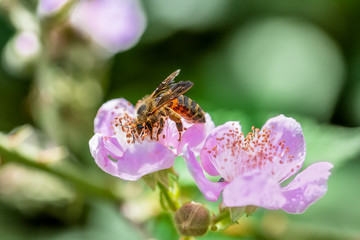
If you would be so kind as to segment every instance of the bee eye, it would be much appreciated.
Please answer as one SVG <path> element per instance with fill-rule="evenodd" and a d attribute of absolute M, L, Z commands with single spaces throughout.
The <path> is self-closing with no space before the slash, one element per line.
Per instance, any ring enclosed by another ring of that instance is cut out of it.
<path fill-rule="evenodd" d="M 137 128 L 138 130 L 142 130 L 144 128 L 141 124 L 137 124 Z"/>
<path fill-rule="evenodd" d="M 140 115 L 144 112 L 145 112 L 146 108 L 147 108 L 145 104 L 144 104 L 140 106 L 137 111 L 137 114 Z"/>

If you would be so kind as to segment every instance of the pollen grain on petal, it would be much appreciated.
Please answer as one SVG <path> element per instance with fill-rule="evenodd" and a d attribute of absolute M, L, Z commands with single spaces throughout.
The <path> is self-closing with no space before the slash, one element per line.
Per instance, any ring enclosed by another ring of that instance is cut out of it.
<path fill-rule="evenodd" d="M 266 170 L 276 178 L 276 172 L 273 168 L 274 164 L 282 164 L 292 161 L 295 157 L 289 154 L 291 150 L 284 139 L 281 140 L 277 143 L 274 142 L 275 139 L 273 130 L 266 128 L 260 129 L 252 126 L 251 131 L 246 136 L 240 132 L 232 125 L 233 127 L 225 131 L 223 131 L 215 137 L 216 143 L 211 149 L 206 151 L 209 155 L 211 161 L 213 165 L 220 174 L 226 181 L 230 181 L 237 176 L 256 169 Z"/>

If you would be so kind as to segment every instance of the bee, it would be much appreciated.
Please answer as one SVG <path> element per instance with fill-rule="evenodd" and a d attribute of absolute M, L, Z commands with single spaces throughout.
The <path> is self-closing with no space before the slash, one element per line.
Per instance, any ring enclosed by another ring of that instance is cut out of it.
<path fill-rule="evenodd" d="M 152 137 L 154 127 L 157 127 L 156 139 L 159 140 L 159 136 L 163 131 L 165 123 L 165 119 L 169 118 L 171 120 L 175 122 L 179 135 L 178 141 L 180 141 L 183 130 L 182 118 L 191 123 L 205 123 L 205 114 L 201 107 L 193 100 L 183 95 L 186 92 L 193 86 L 193 83 L 189 81 L 181 81 L 177 83 L 174 82 L 174 78 L 179 74 L 180 70 L 177 70 L 165 79 L 155 90 L 151 95 L 148 95 L 139 100 L 135 107 L 136 117 L 134 120 L 133 125 L 138 133 L 139 135 L 143 130 L 150 132 L 150 137 Z"/>

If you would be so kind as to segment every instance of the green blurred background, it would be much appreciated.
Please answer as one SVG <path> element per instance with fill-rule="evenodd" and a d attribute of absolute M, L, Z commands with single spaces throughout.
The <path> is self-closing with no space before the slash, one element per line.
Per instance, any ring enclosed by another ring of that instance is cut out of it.
<path fill-rule="evenodd" d="M 106 175 L 97 168 L 89 152 L 88 141 L 93 133 L 93 121 L 97 110 L 105 100 L 123 97 L 135 104 L 138 99 L 152 92 L 161 81 L 176 69 L 182 69 L 176 80 L 191 80 L 195 85 L 186 95 L 198 102 L 210 114 L 217 125 L 229 120 L 239 121 L 246 133 L 252 125 L 259 127 L 269 118 L 281 113 L 295 118 L 302 124 L 307 145 L 306 165 L 319 161 L 330 161 L 335 165 L 328 186 L 328 193 L 302 215 L 291 215 L 278 211 L 259 210 L 252 217 L 240 219 L 239 223 L 217 233 L 209 233 L 199 239 L 360 239 L 360 93 L 360 1 L 321 0 L 289 1 L 185 0 L 181 1 L 167 0 L 142 1 L 142 5 L 147 21 L 146 29 L 139 42 L 129 50 L 104 57 L 95 50 L 93 44 L 71 32 L 66 25 L 67 9 L 55 16 L 34 21 L 39 24 L 41 47 L 37 56 L 29 60 L 11 53 L 11 41 L 24 23 L 20 14 L 13 16 L 12 11 L 19 6 L 26 12 L 35 14 L 37 1 L 0 0 L 0 48 L 2 59 L 0 70 L 0 129 L 1 134 L 0 169 L 0 239 L 177 239 L 178 235 L 173 227 L 170 216 L 163 212 L 158 202 L 158 192 L 150 192 L 143 182 L 125 182 Z M 179 173 L 184 202 L 195 199 L 216 212 L 217 203 L 205 202 L 187 172 L 180 157 L 176 162 L 176 169 Z"/>

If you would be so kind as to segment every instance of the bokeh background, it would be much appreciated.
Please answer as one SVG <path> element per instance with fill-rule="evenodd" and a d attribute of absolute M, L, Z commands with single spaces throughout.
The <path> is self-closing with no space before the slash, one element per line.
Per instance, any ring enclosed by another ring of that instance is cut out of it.
<path fill-rule="evenodd" d="M 326 195 L 301 215 L 290 215 L 280 211 L 258 210 L 253 216 L 240 218 L 239 223 L 219 232 L 211 232 L 198 239 L 360 239 L 360 1 L 320 0 L 291 1 L 201 0 L 159 0 L 145 1 L 123 0 L 0 0 L 0 50 L 1 54 L 0 87 L 0 239 L 179 239 L 170 216 L 160 208 L 158 191 L 151 192 L 143 182 L 125 182 L 105 174 L 97 168 L 89 152 L 88 141 L 93 133 L 93 120 L 98 109 L 106 100 L 123 97 L 135 104 L 138 99 L 152 92 L 161 81 L 176 69 L 182 69 L 177 80 L 191 80 L 195 85 L 186 95 L 198 102 L 205 111 L 209 112 L 217 125 L 230 120 L 240 121 L 245 133 L 253 125 L 260 127 L 268 118 L 281 113 L 296 118 L 302 125 L 307 145 L 306 165 L 319 161 L 329 161 L 334 164 Z M 179 174 L 183 201 L 196 200 L 216 212 L 218 203 L 207 202 L 199 192 L 186 170 L 183 160 L 178 158 L 175 167 Z"/>

